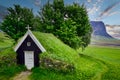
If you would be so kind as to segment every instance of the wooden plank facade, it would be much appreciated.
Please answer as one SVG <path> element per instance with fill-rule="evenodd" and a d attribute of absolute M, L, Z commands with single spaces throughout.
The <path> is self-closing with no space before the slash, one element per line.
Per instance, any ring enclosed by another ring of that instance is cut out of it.
<path fill-rule="evenodd" d="M 25 51 L 29 51 L 27 52 L 31 51 L 35 54 L 33 54 L 34 60 L 33 58 L 34 63 L 34 67 L 38 67 L 40 63 L 39 62 L 39 54 L 41 54 L 41 53 L 46 51 L 42 45 L 41 44 L 32 33 L 30 30 L 28 30 L 21 40 L 22 41 L 18 42 L 17 46 L 14 48 L 16 49 L 14 49 L 17 54 L 17 58 L 16 56 L 17 60 L 17 64 L 25 65 Z M 30 63 L 29 61 L 28 63 Z M 28 65 L 29 67 L 29 64 Z M 27 65 L 26 66 L 27 68 Z"/>

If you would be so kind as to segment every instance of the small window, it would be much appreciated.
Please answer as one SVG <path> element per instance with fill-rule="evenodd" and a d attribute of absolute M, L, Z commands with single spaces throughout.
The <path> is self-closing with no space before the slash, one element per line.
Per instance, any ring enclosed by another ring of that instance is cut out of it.
<path fill-rule="evenodd" d="M 31 42 L 27 42 L 27 46 L 31 46 Z"/>

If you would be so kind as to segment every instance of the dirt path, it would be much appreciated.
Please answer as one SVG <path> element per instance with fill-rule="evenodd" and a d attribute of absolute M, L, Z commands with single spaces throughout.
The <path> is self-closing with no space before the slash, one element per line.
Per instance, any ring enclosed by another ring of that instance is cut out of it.
<path fill-rule="evenodd" d="M 12 80 L 29 80 L 28 77 L 31 73 L 30 71 L 23 71 L 25 72 L 21 72 L 21 73 L 16 75 Z"/>

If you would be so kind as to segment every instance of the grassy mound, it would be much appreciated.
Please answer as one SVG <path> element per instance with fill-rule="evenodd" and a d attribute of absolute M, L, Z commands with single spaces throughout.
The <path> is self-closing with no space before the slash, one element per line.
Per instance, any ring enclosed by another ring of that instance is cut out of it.
<path fill-rule="evenodd" d="M 8 80 L 12 77 L 16 75 L 18 73 L 26 69 L 24 66 L 16 65 L 16 55 L 12 48 L 7 48 L 3 50 L 0 52 L 0 80 Z"/>
<path fill-rule="evenodd" d="M 23 70 L 25 70 L 25 67 L 23 66 L 17 66 L 16 63 L 16 55 L 12 48 L 12 46 L 14 42 L 14 40 L 10 38 L 9 37 L 9 36 L 4 33 L 0 32 L 0 80 L 8 80 L 15 75 Z"/>
<path fill-rule="evenodd" d="M 42 69 L 44 68 L 37 69 L 33 69 L 33 72 L 31 76 L 32 80 L 36 80 L 36 78 L 34 77 L 36 77 L 42 80 L 51 80 L 55 79 L 60 78 L 60 80 L 67 80 L 65 79 L 73 80 L 73 79 L 77 80 L 82 79 L 86 80 L 90 79 L 96 75 L 94 74 L 96 74 L 104 69 L 103 68 L 103 67 L 99 61 L 95 61 L 95 60 L 91 58 L 87 58 L 86 56 L 79 55 L 79 53 L 77 53 L 77 51 L 73 49 L 66 45 L 52 34 L 43 33 L 37 32 L 33 32 L 34 34 L 41 43 L 45 48 L 47 52 L 46 52 L 41 55 L 40 54 L 41 59 L 47 58 L 47 59 L 49 58 L 53 60 L 56 60 L 67 63 L 67 64 L 71 64 L 73 65 L 75 69 L 74 72 L 64 73 L 66 72 L 61 71 L 57 71 L 53 69 L 51 69 L 55 71 L 52 71 L 48 69 Z M 45 73 L 41 73 L 42 70 Z M 48 73 L 52 75 L 50 75 L 46 74 Z"/>
<path fill-rule="evenodd" d="M 0 32 L 0 50 L 1 50 L 5 48 L 10 47 L 14 42 L 14 40 L 12 39 L 6 34 L 2 32 Z"/>

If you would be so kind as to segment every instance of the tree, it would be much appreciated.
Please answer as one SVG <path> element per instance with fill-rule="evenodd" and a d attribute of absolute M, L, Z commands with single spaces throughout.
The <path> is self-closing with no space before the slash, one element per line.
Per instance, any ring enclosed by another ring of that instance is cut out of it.
<path fill-rule="evenodd" d="M 40 12 L 39 10 L 41 25 L 42 23 L 42 27 L 41 31 L 52 33 L 59 38 L 65 43 L 69 45 L 70 47 L 75 48 L 79 48 L 81 46 L 84 50 L 85 46 L 86 48 L 90 42 L 91 35 L 92 29 L 90 25 L 86 9 L 85 9 L 84 5 L 80 5 L 76 3 L 74 3 L 71 5 L 64 5 L 64 0 L 53 0 L 53 3 L 50 3 L 48 0 L 48 3 L 44 5 L 42 9 L 41 10 Z"/>
<path fill-rule="evenodd" d="M 17 41 L 19 37 L 23 36 L 24 32 L 25 34 L 26 29 L 25 28 L 27 25 L 32 26 L 33 26 L 33 22 L 34 16 L 32 12 L 33 11 L 29 9 L 24 7 L 23 9 L 20 5 L 14 5 L 14 8 L 10 7 L 6 10 L 8 10 L 8 14 L 5 18 L 0 27 L 0 29 L 8 34 L 11 38 L 15 39 L 15 41 Z"/>
<path fill-rule="evenodd" d="M 76 26 L 76 22 L 75 22 L 71 19 L 67 19 L 69 20 L 65 20 L 62 24 L 60 28 L 61 29 L 58 29 L 56 33 L 58 37 L 59 38 L 66 44 L 67 44 L 71 47 L 75 48 L 79 48 L 80 46 L 79 47 L 81 40 L 80 42 L 81 38 L 80 40 L 78 35 L 77 34 L 77 30 L 76 32 L 77 27 Z"/>
<path fill-rule="evenodd" d="M 87 13 L 86 8 L 85 9 L 84 5 L 82 5 L 80 6 L 79 4 L 75 3 L 72 4 L 74 5 L 70 5 L 66 7 L 66 11 L 65 12 L 68 18 L 70 18 L 77 23 L 76 24 L 77 30 L 76 28 L 77 32 L 77 33 L 81 40 L 80 45 L 84 51 L 85 46 L 86 48 L 90 42 L 92 30 L 92 26 L 91 28 L 90 23 Z"/>
<path fill-rule="evenodd" d="M 33 30 L 38 31 L 42 30 L 41 24 L 42 26 L 39 16 L 35 16 L 34 19 L 33 23 L 34 21 L 33 26 Z"/>
<path fill-rule="evenodd" d="M 64 20 L 64 13 L 61 12 L 64 12 L 64 1 L 62 0 L 54 0 L 52 5 L 49 1 L 49 0 L 48 1 L 43 7 L 41 10 L 42 11 L 39 11 L 40 18 L 42 25 L 43 29 L 41 30 L 45 32 L 50 32 L 54 34 L 55 34 L 58 29 L 60 29 L 61 25 Z"/>

